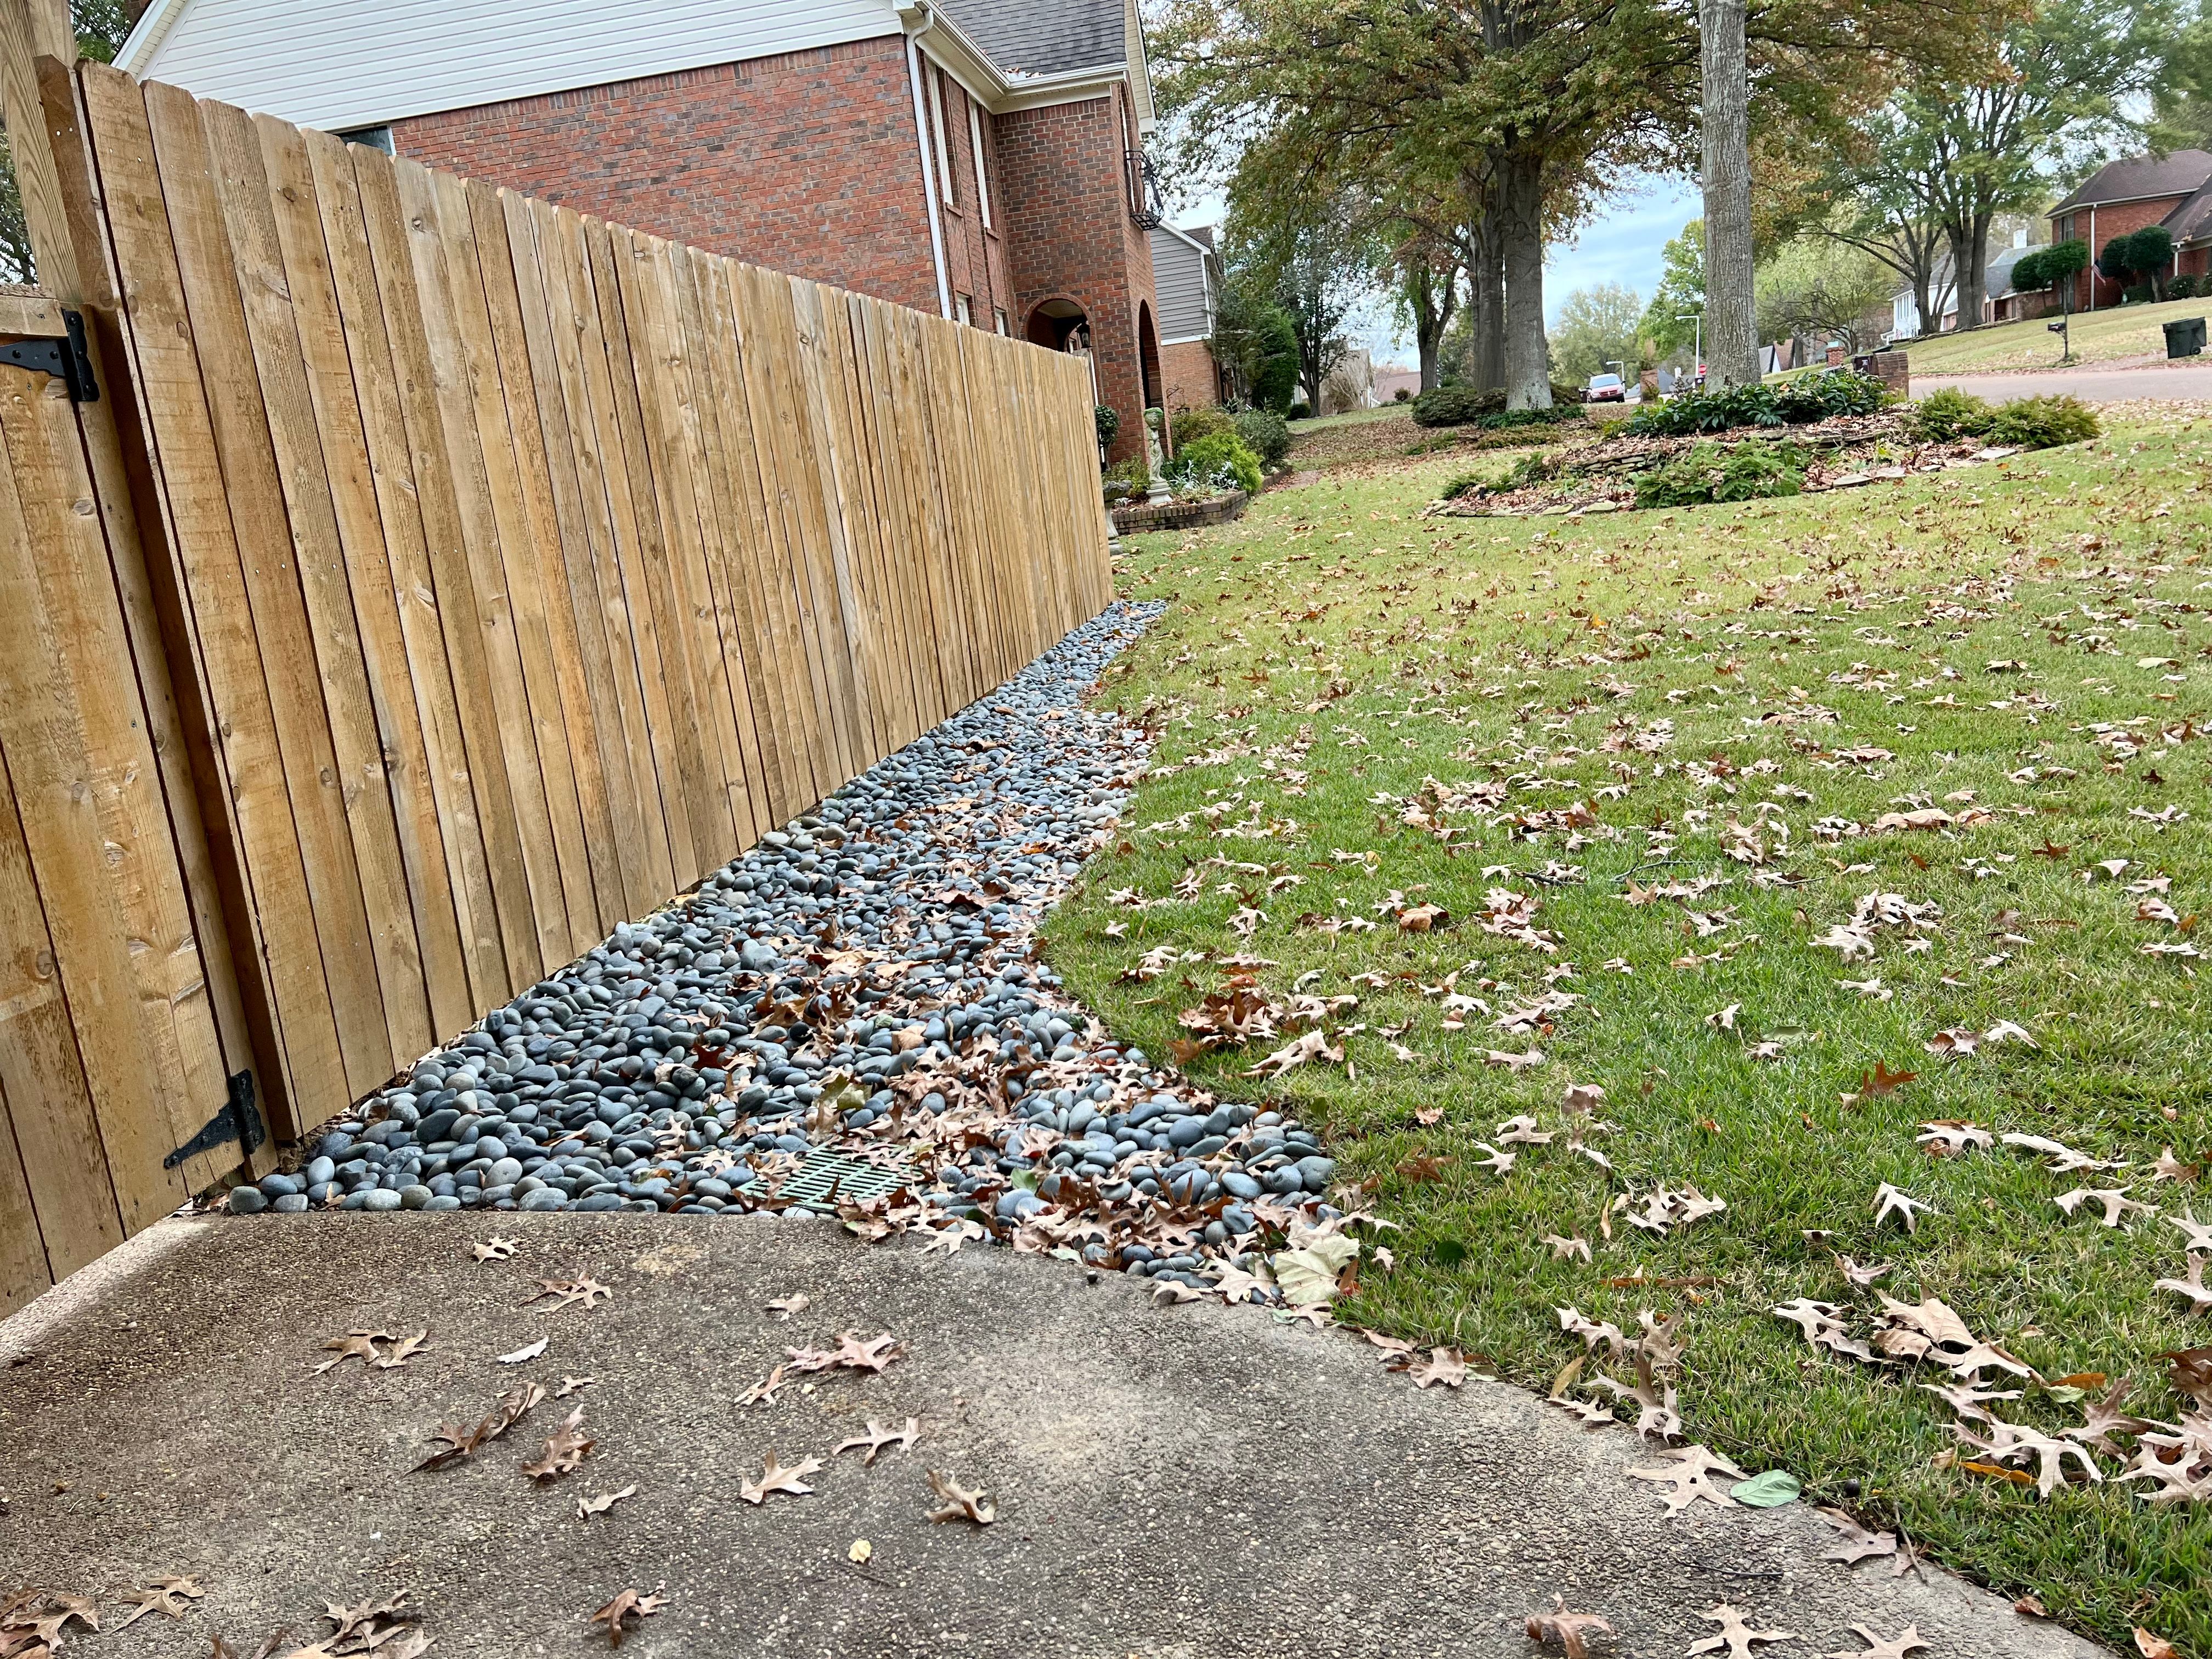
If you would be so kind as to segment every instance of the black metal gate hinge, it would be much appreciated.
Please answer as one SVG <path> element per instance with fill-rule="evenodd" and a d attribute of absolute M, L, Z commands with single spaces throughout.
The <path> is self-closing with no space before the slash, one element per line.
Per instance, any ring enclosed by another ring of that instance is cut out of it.
<path fill-rule="evenodd" d="M 164 1158 L 163 1168 L 174 1168 L 189 1158 L 233 1141 L 239 1142 L 244 1153 L 249 1155 L 266 1140 L 266 1130 L 255 1101 L 253 1079 L 250 1071 L 242 1071 L 228 1078 L 229 1096 L 223 1108 L 186 1142 Z"/>
<path fill-rule="evenodd" d="M 64 335 L 21 337 L 0 343 L 0 362 L 43 374 L 63 381 L 73 403 L 97 401 L 100 396 L 87 344 L 82 313 L 70 308 L 61 312 L 65 331 Z"/>

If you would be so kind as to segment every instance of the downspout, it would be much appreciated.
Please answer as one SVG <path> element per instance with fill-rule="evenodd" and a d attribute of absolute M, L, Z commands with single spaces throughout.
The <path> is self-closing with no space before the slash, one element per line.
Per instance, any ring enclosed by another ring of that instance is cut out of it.
<path fill-rule="evenodd" d="M 919 27 L 910 28 L 905 38 L 925 198 L 941 315 L 949 319 L 953 316 L 939 208 L 939 199 L 927 124 L 926 105 L 918 40 L 934 26 L 934 12 L 917 0 L 903 0 L 896 8 L 903 23 L 918 15 L 922 20 Z"/>

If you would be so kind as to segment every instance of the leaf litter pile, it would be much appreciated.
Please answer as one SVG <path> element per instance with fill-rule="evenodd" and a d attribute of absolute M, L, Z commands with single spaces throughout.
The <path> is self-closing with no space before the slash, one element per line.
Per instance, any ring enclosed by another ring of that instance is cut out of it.
<path fill-rule="evenodd" d="M 1097 705 L 1147 729 L 1158 748 L 1113 843 L 1046 927 L 1052 961 L 1120 1035 L 1167 1054 L 1224 1102 L 1322 1127 L 1340 1226 L 1269 1259 L 1278 1294 L 1336 1284 L 1332 1308 L 1421 1383 L 1437 1355 L 1537 1387 L 1592 1429 L 1646 1437 L 1636 1469 L 1673 1510 L 1815 1500 L 1846 1530 L 1832 1559 L 1871 1573 L 1942 1559 L 2093 1635 L 2212 1657 L 2212 1032 L 2202 993 L 2198 915 L 2212 900 L 2212 505 L 2203 495 L 2212 427 L 2191 406 L 2122 405 L 2106 439 L 1848 493 L 1577 523 L 1424 517 L 1442 465 L 1417 464 L 1268 495 L 1236 526 L 1133 542 L 1123 591 L 1169 607 L 1141 646 L 1107 671 Z M 1763 1644 L 1758 1608 L 1725 1623 L 1708 1651 Z M 1919 1638 L 1881 1631 L 1861 1645 L 1917 1651 Z"/>

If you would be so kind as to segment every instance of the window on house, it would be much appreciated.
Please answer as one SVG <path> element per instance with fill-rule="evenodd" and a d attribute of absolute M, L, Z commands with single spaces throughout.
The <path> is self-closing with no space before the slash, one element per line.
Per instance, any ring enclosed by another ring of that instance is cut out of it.
<path fill-rule="evenodd" d="M 392 135 L 389 125 L 380 125 L 341 131 L 337 136 L 348 143 L 362 144 L 389 155 L 395 154 Z"/>
<path fill-rule="evenodd" d="M 946 136 L 946 118 L 945 112 L 944 78 L 942 71 L 933 70 L 930 79 L 935 155 L 939 177 L 942 198 L 947 205 L 955 205 L 957 199 Z"/>
<path fill-rule="evenodd" d="M 1000 336 L 1010 336 L 1009 319 L 1006 311 L 1001 307 L 994 307 L 994 318 L 996 331 Z"/>
<path fill-rule="evenodd" d="M 980 111 L 971 100 L 968 106 L 978 210 L 982 225 L 987 230 L 993 227 L 991 201 L 985 157 L 984 143 Z"/>
<path fill-rule="evenodd" d="M 973 320 L 973 305 L 970 297 L 964 294 L 956 295 L 956 313 L 957 320 L 963 325 L 971 325 Z"/>

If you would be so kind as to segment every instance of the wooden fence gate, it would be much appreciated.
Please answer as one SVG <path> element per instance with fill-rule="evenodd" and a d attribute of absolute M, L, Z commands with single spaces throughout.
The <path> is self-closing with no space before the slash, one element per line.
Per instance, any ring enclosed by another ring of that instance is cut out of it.
<path fill-rule="evenodd" d="M 70 380 L 0 367 L 8 489 L 0 503 L 0 1088 L 14 1143 L 0 1148 L 0 1310 L 234 1170 L 264 1122 L 282 1139 L 342 1111 L 442 1039 L 698 880 L 770 830 L 997 684 L 1110 598 L 1087 380 L 1074 360 L 823 285 L 771 273 L 93 65 L 38 60 L 45 145 L 24 179 L 65 280 L 0 313 L 0 337 L 55 335 L 64 300 L 87 319 L 94 402 L 72 401 Z"/>

